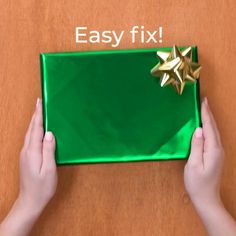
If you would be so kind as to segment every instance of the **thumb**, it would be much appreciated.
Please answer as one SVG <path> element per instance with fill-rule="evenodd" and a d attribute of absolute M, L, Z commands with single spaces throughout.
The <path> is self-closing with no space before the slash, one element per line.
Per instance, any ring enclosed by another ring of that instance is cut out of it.
<path fill-rule="evenodd" d="M 203 164 L 203 153 L 204 143 L 203 132 L 202 128 L 199 127 L 198 129 L 197 127 L 192 137 L 191 146 L 191 150 L 188 162 L 188 164 L 195 165 Z"/>
<path fill-rule="evenodd" d="M 43 158 L 42 171 L 53 171 L 56 169 L 55 156 L 55 140 L 54 136 L 52 132 L 48 131 L 47 133 L 46 131 L 43 141 Z"/>

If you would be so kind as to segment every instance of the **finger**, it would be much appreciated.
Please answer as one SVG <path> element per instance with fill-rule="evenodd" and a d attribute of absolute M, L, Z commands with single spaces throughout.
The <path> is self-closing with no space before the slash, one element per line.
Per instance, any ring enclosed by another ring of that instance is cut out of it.
<path fill-rule="evenodd" d="M 32 126 L 35 116 L 35 112 L 34 112 L 31 118 L 31 120 L 27 130 L 26 133 L 24 141 L 24 148 L 27 148 L 29 144 L 31 129 L 32 131 Z"/>
<path fill-rule="evenodd" d="M 44 131 L 43 132 L 42 107 L 42 103 L 40 99 L 38 99 L 35 112 L 31 130 L 30 135 L 28 148 L 38 153 L 41 153 L 42 149 L 42 143 Z"/>
<path fill-rule="evenodd" d="M 56 170 L 55 155 L 55 139 L 53 133 L 49 131 L 48 130 L 45 134 L 43 142 L 43 161 L 41 171 L 54 171 Z"/>
<path fill-rule="evenodd" d="M 221 143 L 219 131 L 214 117 L 209 105 L 207 98 L 205 98 L 206 106 L 207 104 L 207 109 L 212 121 L 214 128 L 215 131 L 217 136 L 217 140 L 219 144 Z"/>
<path fill-rule="evenodd" d="M 203 158 L 204 142 L 203 133 L 202 128 L 196 128 L 196 129 L 192 137 L 191 146 L 191 150 L 190 155 L 188 160 L 188 164 L 193 165 L 198 165 L 200 166 L 204 164 L 203 162 Z"/>
<path fill-rule="evenodd" d="M 205 152 L 206 151 L 212 150 L 211 149 L 219 146 L 218 136 L 217 131 L 217 129 L 214 124 L 213 121 L 210 111 L 209 107 L 208 106 L 207 101 L 205 98 L 204 101 L 202 103 L 201 115 L 202 119 L 203 131 L 203 135 L 205 139 L 204 148 Z"/>

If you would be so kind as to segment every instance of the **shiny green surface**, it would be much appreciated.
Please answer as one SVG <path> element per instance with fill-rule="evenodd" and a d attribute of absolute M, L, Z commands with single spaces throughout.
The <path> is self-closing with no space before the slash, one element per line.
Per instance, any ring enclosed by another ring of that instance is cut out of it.
<path fill-rule="evenodd" d="M 42 86 L 44 121 L 44 128 L 51 131 L 55 134 L 57 146 L 56 153 L 57 164 L 137 161 L 142 160 L 181 159 L 188 157 L 191 137 L 194 129 L 200 125 L 199 110 L 199 82 L 194 84 L 187 84 L 182 95 L 178 95 L 171 86 L 161 88 L 158 79 L 151 76 L 150 71 L 157 62 L 156 50 L 170 51 L 170 47 L 163 49 L 145 49 L 110 51 L 59 53 L 49 53 L 41 54 Z M 197 62 L 197 48 L 193 46 L 193 60 Z"/>

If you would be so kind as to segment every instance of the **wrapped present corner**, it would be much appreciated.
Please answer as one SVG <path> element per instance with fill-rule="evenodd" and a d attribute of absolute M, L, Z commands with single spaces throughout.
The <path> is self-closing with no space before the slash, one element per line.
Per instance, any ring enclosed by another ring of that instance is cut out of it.
<path fill-rule="evenodd" d="M 41 53 L 41 60 L 42 90 L 44 127 L 46 131 L 52 131 L 56 138 L 56 160 L 58 164 L 117 162 L 153 160 L 182 159 L 187 158 L 190 150 L 190 143 L 193 132 L 200 124 L 199 107 L 199 79 L 192 83 L 185 82 L 181 95 L 173 89 L 177 82 L 173 82 L 173 76 L 164 68 L 162 76 L 169 73 L 169 81 L 173 86 L 161 87 L 159 82 L 164 80 L 159 77 L 156 68 L 165 62 L 156 56 L 157 51 L 168 53 L 172 61 L 171 52 L 172 48 L 160 48 L 158 49 L 143 49 L 108 51 L 80 52 L 50 53 Z M 197 47 L 191 47 L 191 57 L 193 62 L 197 62 Z M 150 73 L 151 68 L 155 68 L 154 72 Z"/>

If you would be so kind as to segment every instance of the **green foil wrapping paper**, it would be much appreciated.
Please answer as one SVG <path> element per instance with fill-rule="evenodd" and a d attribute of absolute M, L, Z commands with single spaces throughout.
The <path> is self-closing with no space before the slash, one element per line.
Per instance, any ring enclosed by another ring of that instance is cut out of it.
<path fill-rule="evenodd" d="M 42 87 L 44 131 L 52 131 L 56 138 L 56 164 L 115 162 L 120 162 L 152 160 L 183 159 L 189 156 L 191 137 L 196 127 L 200 126 L 199 103 L 199 82 L 187 84 L 182 95 L 178 95 L 170 85 L 161 89 L 158 79 L 154 78 L 150 73 L 151 68 L 157 64 L 158 60 L 156 54 L 156 50 L 170 51 L 171 48 L 121 50 L 111 51 L 77 52 L 53 53 L 41 53 L 41 63 Z M 192 47 L 193 53 L 193 61 L 197 62 L 197 47 Z"/>

